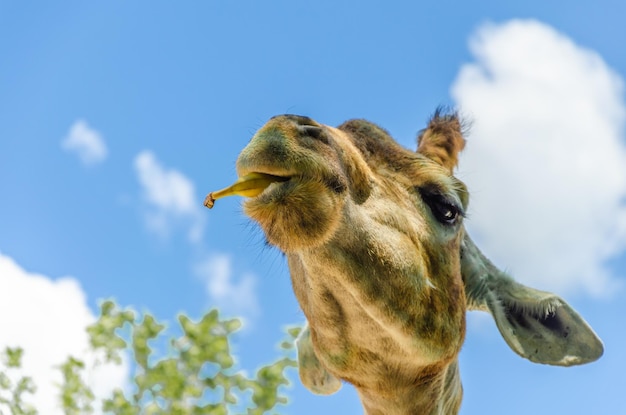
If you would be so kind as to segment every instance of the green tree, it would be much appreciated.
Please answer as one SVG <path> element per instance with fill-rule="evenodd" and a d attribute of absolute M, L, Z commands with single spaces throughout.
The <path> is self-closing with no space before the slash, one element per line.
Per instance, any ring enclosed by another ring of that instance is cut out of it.
<path fill-rule="evenodd" d="M 168 338 L 164 333 L 165 326 L 148 313 L 140 314 L 131 309 L 120 309 L 112 300 L 101 303 L 100 317 L 88 330 L 92 349 L 104 352 L 104 362 L 122 363 L 122 353 L 127 353 L 132 357 L 130 391 L 116 389 L 110 398 L 96 403 L 94 395 L 84 380 L 85 363 L 71 356 L 59 369 L 64 377 L 59 389 L 60 404 L 66 415 L 82 415 L 91 414 L 95 405 L 101 405 L 104 412 L 119 415 L 205 415 L 219 415 L 236 414 L 259 415 L 273 412 L 278 404 L 287 404 L 287 398 L 282 394 L 281 387 L 289 383 L 284 370 L 297 364 L 292 357 L 294 341 L 300 328 L 288 329 L 288 338 L 282 342 L 283 356 L 273 363 L 259 369 L 254 377 L 250 378 L 237 369 L 230 348 L 229 337 L 242 326 L 239 319 L 220 319 L 218 311 L 213 309 L 196 322 L 184 315 L 177 317 L 181 336 Z M 11 415 L 37 415 L 37 410 L 24 403 L 24 396 L 35 391 L 31 378 L 21 377 L 15 382 L 11 381 L 10 371 L 18 373 L 23 350 L 6 348 L 0 369 L 0 415 L 7 409 Z M 166 340 L 168 350 L 160 356 L 150 345 Z"/>
<path fill-rule="evenodd" d="M 1 410 L 4 408 L 8 409 L 12 415 L 37 415 L 37 411 L 32 407 L 23 401 L 23 396 L 27 394 L 34 393 L 36 389 L 30 377 L 19 376 L 19 372 L 23 351 L 21 348 L 6 348 L 1 357 L 2 365 L 5 369 L 0 372 L 0 415 L 5 413 Z M 10 379 L 18 378 L 14 381 Z M 15 373 L 15 376 L 9 376 Z"/>

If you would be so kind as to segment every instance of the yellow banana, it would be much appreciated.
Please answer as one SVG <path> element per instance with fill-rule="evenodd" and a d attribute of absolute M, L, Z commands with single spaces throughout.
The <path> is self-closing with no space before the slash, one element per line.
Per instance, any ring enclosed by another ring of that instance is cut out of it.
<path fill-rule="evenodd" d="M 252 172 L 240 178 L 232 185 L 223 189 L 209 193 L 205 199 L 204 204 L 209 209 L 213 207 L 215 200 L 228 196 L 237 195 L 247 197 L 254 197 L 260 195 L 271 183 L 289 180 L 287 177 L 274 176 L 274 175 Z"/>

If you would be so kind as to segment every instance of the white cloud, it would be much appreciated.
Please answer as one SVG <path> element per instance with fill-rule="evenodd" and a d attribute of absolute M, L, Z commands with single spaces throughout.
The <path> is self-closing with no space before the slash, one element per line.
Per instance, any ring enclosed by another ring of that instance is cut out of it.
<path fill-rule="evenodd" d="M 77 120 L 71 127 L 68 134 L 61 143 L 62 147 L 67 151 L 74 152 L 85 165 L 93 165 L 103 161 L 106 159 L 108 152 L 106 145 L 100 133 L 92 128 L 83 120 Z"/>
<path fill-rule="evenodd" d="M 584 292 L 595 296 L 610 293 L 620 282 L 606 266 L 606 261 L 626 248 L 626 149 L 624 143 L 624 125 L 626 114 L 623 98 L 623 81 L 595 52 L 581 47 L 549 26 L 533 20 L 514 20 L 502 25 L 483 25 L 471 40 L 470 47 L 476 61 L 462 67 L 452 87 L 452 94 L 460 109 L 473 119 L 472 131 L 461 164 L 460 177 L 467 183 L 472 194 L 468 227 L 488 255 L 500 265 L 510 270 L 516 278 L 529 284 L 560 292 Z"/>
<path fill-rule="evenodd" d="M 194 270 L 196 275 L 201 278 L 205 284 L 207 293 L 209 297 L 214 303 L 213 305 L 217 306 L 225 312 L 250 317 L 254 317 L 258 314 L 259 310 L 258 302 L 256 296 L 256 279 L 253 275 L 249 274 L 244 275 L 236 281 L 233 279 L 232 262 L 232 258 L 224 254 L 214 254 L 197 263 Z"/>
<path fill-rule="evenodd" d="M 202 201 L 196 197 L 193 183 L 184 175 L 177 170 L 164 168 L 151 151 L 143 151 L 135 157 L 134 166 L 140 183 L 142 187 L 143 197 L 148 206 L 146 213 L 146 224 L 150 229 L 163 236 L 168 236 L 175 225 L 180 223 L 189 227 L 188 236 L 191 242 L 197 242 L 201 239 L 204 228 L 204 217 L 201 211 Z"/>
<path fill-rule="evenodd" d="M 0 292 L 0 351 L 8 347 L 23 347 L 22 374 L 32 376 L 38 390 L 32 399 L 26 399 L 37 408 L 40 414 L 59 415 L 63 413 L 59 408 L 57 386 L 62 380 L 61 373 L 56 367 L 65 361 L 68 355 L 82 359 L 88 368 L 93 368 L 96 356 L 88 352 L 88 336 L 84 328 L 95 321 L 95 317 L 87 306 L 85 296 L 79 284 L 75 279 L 66 277 L 54 280 L 42 275 L 27 272 L 9 257 L 0 254 L 0 278 L 2 285 Z M 125 364 L 121 366 L 107 364 L 88 371 L 86 380 L 98 398 L 107 397 L 114 388 L 125 386 L 129 367 Z"/>

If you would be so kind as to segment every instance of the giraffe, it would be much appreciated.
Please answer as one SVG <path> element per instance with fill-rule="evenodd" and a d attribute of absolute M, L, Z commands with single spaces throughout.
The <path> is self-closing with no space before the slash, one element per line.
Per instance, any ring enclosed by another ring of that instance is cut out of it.
<path fill-rule="evenodd" d="M 463 226 L 469 200 L 468 189 L 453 173 L 465 144 L 459 115 L 438 110 L 418 136 L 417 152 L 400 147 L 385 130 L 365 120 L 349 120 L 335 129 L 304 116 L 282 115 L 270 119 L 252 138 L 236 160 L 239 181 L 227 189 L 210 194 L 204 202 L 209 208 L 218 197 L 236 194 L 248 196 L 243 211 L 261 226 L 268 243 L 277 247 L 286 255 L 294 292 L 307 321 L 296 342 L 301 383 L 315 394 L 327 395 L 338 391 L 343 381 L 354 385 L 367 415 L 457 414 L 463 395 L 457 359 L 466 333 L 466 310 L 489 311 L 506 343 L 518 354 L 536 363 L 565 366 L 584 364 L 598 359 L 603 353 L 603 344 L 588 324 L 561 297 L 521 285 L 491 263 L 473 242 Z"/>

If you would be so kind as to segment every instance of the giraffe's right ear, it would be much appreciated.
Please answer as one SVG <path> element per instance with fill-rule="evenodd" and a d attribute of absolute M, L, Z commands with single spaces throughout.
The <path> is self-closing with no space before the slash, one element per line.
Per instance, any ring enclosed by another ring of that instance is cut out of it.
<path fill-rule="evenodd" d="M 521 285 L 497 268 L 483 255 L 466 234 L 461 251 L 461 268 L 469 309 L 476 309 L 490 312 L 493 317 L 500 332 L 507 343 L 516 353 L 534 362 L 562 366 L 570 366 L 593 362 L 603 355 L 603 344 L 593 330 L 582 317 L 561 298 L 551 293 L 537 290 Z"/>
<path fill-rule="evenodd" d="M 427 128 L 421 131 L 418 136 L 418 152 L 436 162 L 446 168 L 451 173 L 454 168 L 458 163 L 458 155 L 465 145 L 465 140 L 462 133 L 462 124 L 457 113 L 444 114 L 443 109 L 438 108 L 429 122 Z"/>

